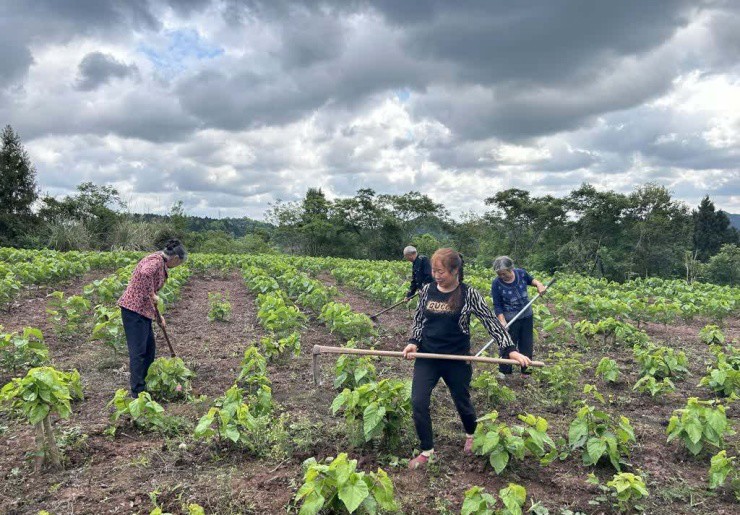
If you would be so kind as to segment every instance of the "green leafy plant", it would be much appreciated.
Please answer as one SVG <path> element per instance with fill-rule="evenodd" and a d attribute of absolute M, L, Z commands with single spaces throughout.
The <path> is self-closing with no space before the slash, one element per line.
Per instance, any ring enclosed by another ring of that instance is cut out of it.
<path fill-rule="evenodd" d="M 91 307 L 89 301 L 82 296 L 76 295 L 65 298 L 64 292 L 56 291 L 51 294 L 48 304 L 47 312 L 57 334 L 64 338 L 70 338 L 79 334 L 84 326 Z"/>
<path fill-rule="evenodd" d="M 51 466 L 58 469 L 62 467 L 60 454 L 50 421 L 50 417 L 53 413 L 64 420 L 71 415 L 71 399 L 82 399 L 82 390 L 79 373 L 75 370 L 68 373 L 57 370 L 52 367 L 37 367 L 29 370 L 24 378 L 14 378 L 0 390 L 0 403 L 9 404 L 11 409 L 20 411 L 30 424 L 35 427 L 37 450 L 35 467 L 38 472 L 45 462 L 50 462 Z"/>
<path fill-rule="evenodd" d="M 305 315 L 299 311 L 297 307 L 287 305 L 283 296 L 278 293 L 266 293 L 258 295 L 257 300 L 258 310 L 257 317 L 263 327 L 268 331 L 274 333 L 279 337 L 285 336 L 296 330 L 300 330 L 306 321 Z"/>
<path fill-rule="evenodd" d="M 533 376 L 544 388 L 546 393 L 554 404 L 569 404 L 574 401 L 575 395 L 584 367 L 580 358 L 580 354 L 571 354 L 567 355 L 561 352 L 556 352 L 548 357 L 548 366 L 534 371 Z"/>
<path fill-rule="evenodd" d="M 209 304 L 208 321 L 228 321 L 231 316 L 232 308 L 228 294 L 223 294 L 215 292 L 209 292 L 208 295 Z"/>
<path fill-rule="evenodd" d="M 269 414 L 273 409 L 271 383 L 266 374 L 266 360 L 258 351 L 255 347 L 250 347 L 245 351 L 237 381 L 238 386 L 242 388 L 246 401 L 250 405 L 250 409 L 255 415 Z"/>
<path fill-rule="evenodd" d="M 499 495 L 501 500 L 504 505 L 502 509 L 497 509 L 498 500 L 493 494 L 487 493 L 484 488 L 477 486 L 473 486 L 465 492 L 463 504 L 461 510 L 461 515 L 522 515 L 523 511 L 523 507 L 526 501 L 526 489 L 522 486 L 510 482 L 507 487 L 499 491 Z"/>
<path fill-rule="evenodd" d="M 368 442 L 377 437 L 391 448 L 396 446 L 410 419 L 411 408 L 410 397 L 410 382 L 391 379 L 386 379 L 378 382 L 364 384 L 352 390 L 344 389 L 333 401 L 331 406 L 333 415 L 343 409 L 347 421 L 350 427 L 356 427 L 361 421 L 361 430 L 364 442 Z"/>
<path fill-rule="evenodd" d="M 722 331 L 719 326 L 712 324 L 708 324 L 702 328 L 699 332 L 699 336 L 700 340 L 708 345 L 722 345 L 725 341 L 725 337 Z"/>
<path fill-rule="evenodd" d="M 734 347 L 729 347 L 728 354 L 718 351 L 715 353 L 716 359 L 715 363 L 707 368 L 707 375 L 701 379 L 699 386 L 706 386 L 719 395 L 725 397 L 735 397 L 740 396 L 740 353 Z"/>
<path fill-rule="evenodd" d="M 724 485 L 728 478 L 730 478 L 730 486 L 737 500 L 740 500 L 740 470 L 735 463 L 737 457 L 728 457 L 726 451 L 722 450 L 711 458 L 711 463 L 709 471 L 709 488 L 714 490 Z"/>
<path fill-rule="evenodd" d="M 631 513 L 638 508 L 636 503 L 642 499 L 648 497 L 648 491 L 641 476 L 626 472 L 622 472 L 614 475 L 611 481 L 607 482 L 607 487 L 611 488 L 613 496 L 616 498 L 619 511 L 623 513 Z"/>
<path fill-rule="evenodd" d="M 243 358 L 240 364 L 241 368 L 237 380 L 240 385 L 258 384 L 263 384 L 263 378 L 266 378 L 267 363 L 265 358 L 261 355 L 256 347 L 251 346 L 246 349 L 244 353 Z"/>
<path fill-rule="evenodd" d="M 355 389 L 362 385 L 376 381 L 376 369 L 370 357 L 347 354 L 339 357 L 336 362 L 335 367 L 334 389 Z"/>
<path fill-rule="evenodd" d="M 597 366 L 596 370 L 596 374 L 601 377 L 604 381 L 613 383 L 618 381 L 619 375 L 619 370 L 616 361 L 607 357 L 603 357 Z"/>
<path fill-rule="evenodd" d="M 299 356 L 301 351 L 300 332 L 293 332 L 284 337 L 279 338 L 275 335 L 264 336 L 260 340 L 260 346 L 265 357 L 269 360 L 286 360 L 292 357 Z"/>
<path fill-rule="evenodd" d="M 0 307 L 5 307 L 9 305 L 22 289 L 22 284 L 11 271 L 3 271 L 0 266 Z"/>
<path fill-rule="evenodd" d="M 181 428 L 181 423 L 176 419 L 165 414 L 164 409 L 160 404 L 153 400 L 148 392 L 141 392 L 136 399 L 132 399 L 127 391 L 119 388 L 115 393 L 113 398 L 108 404 L 108 408 L 115 408 L 110 416 L 111 425 L 106 429 L 106 433 L 112 436 L 116 433 L 118 420 L 125 415 L 130 417 L 132 424 L 139 429 L 167 434 L 176 434 Z"/>
<path fill-rule="evenodd" d="M 97 305 L 94 310 L 95 316 L 95 324 L 92 333 L 92 339 L 98 341 L 113 351 L 115 358 L 125 348 L 126 340 L 121 317 L 121 310 L 114 308 L 110 308 L 103 305 Z"/>
<path fill-rule="evenodd" d="M 21 334 L 16 332 L 6 333 L 2 333 L 3 327 L 0 325 L 0 365 L 3 369 L 12 371 L 14 373 L 19 369 L 37 367 L 46 363 L 49 358 L 49 351 L 44 342 L 43 333 L 37 328 L 26 327 Z"/>
<path fill-rule="evenodd" d="M 225 394 L 214 401 L 214 405 L 208 411 L 199 421 L 193 434 L 196 438 L 208 440 L 216 438 L 222 443 L 229 443 L 237 447 L 245 449 L 258 456 L 267 455 L 273 446 L 278 446 L 285 437 L 284 422 L 282 418 L 272 417 L 272 405 L 270 400 L 269 412 L 255 401 L 252 405 L 247 404 L 248 398 L 243 390 L 234 384 Z M 269 387 L 261 386 L 260 391 L 266 389 L 269 393 Z"/>
<path fill-rule="evenodd" d="M 557 449 L 554 442 L 547 434 L 548 422 L 543 418 L 528 414 L 517 416 L 525 425 L 508 427 L 505 423 L 497 422 L 498 412 L 494 411 L 484 416 L 479 418 L 473 441 L 473 451 L 478 455 L 487 456 L 491 465 L 498 475 L 505 469 L 511 458 L 522 460 L 528 452 L 539 459 L 541 464 L 546 465 L 557 457 Z"/>
<path fill-rule="evenodd" d="M 602 491 L 604 495 L 596 497 L 593 503 L 598 504 L 612 499 L 612 505 L 616 512 L 623 513 L 630 513 L 643 512 L 645 508 L 636 503 L 650 495 L 641 476 L 625 472 L 614 474 L 610 481 L 604 486 L 593 473 L 589 473 L 588 480 L 589 483 L 596 486 Z"/>
<path fill-rule="evenodd" d="M 685 446 L 693 455 L 697 455 L 708 446 L 720 449 L 724 449 L 724 437 L 735 434 L 728 422 L 724 406 L 713 401 L 702 401 L 695 397 L 688 398 L 686 407 L 674 411 L 666 430 L 668 437 L 667 441 L 670 442 L 675 439 L 681 440 Z"/>
<path fill-rule="evenodd" d="M 114 305 L 118 299 L 124 292 L 136 264 L 120 268 L 115 274 L 91 282 L 83 287 L 83 295 L 87 300 L 93 304 Z"/>
<path fill-rule="evenodd" d="M 644 343 L 648 339 L 647 334 L 628 323 L 611 317 L 606 317 L 595 323 L 585 320 L 578 322 L 573 326 L 577 334 L 589 341 L 598 335 L 602 336 L 602 342 L 604 345 L 621 343 L 630 344 Z"/>
<path fill-rule="evenodd" d="M 146 384 L 146 388 L 148 392 L 161 400 L 172 401 L 182 399 L 189 399 L 191 396 L 191 380 L 195 375 L 185 364 L 181 358 L 177 357 L 171 358 L 161 357 L 154 360 L 149 369 L 145 380 Z"/>
<path fill-rule="evenodd" d="M 295 503 L 301 502 L 300 515 L 314 515 L 324 511 L 331 513 L 355 513 L 376 514 L 379 509 L 387 511 L 397 511 L 398 507 L 395 501 L 393 484 L 387 474 L 379 467 L 376 473 L 357 471 L 357 460 L 350 460 L 345 452 L 333 459 L 329 457 L 322 463 L 313 458 L 306 460 L 303 465 L 305 469 L 303 483 L 296 494 Z"/>
<path fill-rule="evenodd" d="M 350 306 L 346 304 L 334 302 L 329 302 L 322 307 L 319 320 L 325 323 L 332 333 L 336 332 L 341 336 L 348 340 L 353 339 L 359 339 L 377 335 L 371 319 L 365 314 L 353 312 Z"/>
<path fill-rule="evenodd" d="M 633 387 L 633 390 L 643 393 L 649 393 L 653 397 L 675 391 L 675 385 L 669 378 L 665 377 L 660 381 L 650 375 L 645 375 L 638 380 Z"/>
<path fill-rule="evenodd" d="M 636 360 L 641 367 L 640 376 L 652 376 L 657 379 L 682 377 L 688 373 L 687 367 L 687 359 L 683 351 L 676 351 L 672 348 L 648 344 L 645 346 L 635 345 L 633 348 L 633 353 Z"/>
<path fill-rule="evenodd" d="M 265 272 L 258 267 L 252 266 L 248 266 L 242 269 L 242 274 L 246 284 L 250 291 L 260 294 L 279 291 L 280 287 L 277 281 L 273 278 L 265 274 Z"/>
<path fill-rule="evenodd" d="M 572 450 L 582 449 L 583 464 L 588 465 L 594 465 L 605 457 L 619 473 L 625 458 L 629 456 L 630 445 L 636 441 L 633 429 L 628 418 L 623 416 L 613 417 L 606 412 L 588 404 L 584 399 L 582 405 L 569 427 L 568 444 Z M 597 400 L 604 404 L 604 399 L 592 385 L 586 385 L 583 393 L 592 393 Z"/>
<path fill-rule="evenodd" d="M 499 383 L 495 375 L 489 371 L 483 371 L 476 375 L 471 382 L 471 387 L 482 392 L 485 397 L 487 404 L 492 407 L 511 402 L 515 400 L 516 396 L 513 390 Z"/>

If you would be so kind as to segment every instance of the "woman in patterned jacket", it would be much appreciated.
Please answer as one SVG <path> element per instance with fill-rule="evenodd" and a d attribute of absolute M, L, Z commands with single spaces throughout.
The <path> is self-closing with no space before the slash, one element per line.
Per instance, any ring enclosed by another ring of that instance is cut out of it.
<path fill-rule="evenodd" d="M 502 356 L 516 360 L 522 367 L 531 364 L 530 359 L 518 352 L 511 339 L 497 318 L 493 314 L 480 293 L 464 283 L 463 258 L 458 252 L 448 248 L 443 248 L 436 251 L 431 259 L 432 271 L 435 281 L 422 288 L 414 321 L 410 342 L 402 351 L 409 360 L 409 353 L 433 353 L 470 355 L 470 318 L 473 313 L 479 318 L 490 335 L 498 344 Z M 440 378 L 444 379 L 465 429 L 466 437 L 463 449 L 465 453 L 472 453 L 473 434 L 476 427 L 476 414 L 470 398 L 470 384 L 472 376 L 472 365 L 464 361 L 421 359 L 415 361 L 412 383 L 412 398 L 413 418 L 417 434 L 421 442 L 421 454 L 409 462 L 409 468 L 414 469 L 426 465 L 434 451 L 432 424 L 429 407 L 432 391 Z"/>
<path fill-rule="evenodd" d="M 187 254 L 179 240 L 173 239 L 167 242 L 165 249 L 145 257 L 137 265 L 125 291 L 117 303 L 121 310 L 123 324 L 129 353 L 131 394 L 135 399 L 145 388 L 145 380 L 148 370 L 154 359 L 156 350 L 152 323 L 155 318 L 163 328 L 167 323 L 156 309 L 158 298 L 157 293 L 163 286 L 168 276 L 168 269 L 178 266 L 186 260 Z"/>

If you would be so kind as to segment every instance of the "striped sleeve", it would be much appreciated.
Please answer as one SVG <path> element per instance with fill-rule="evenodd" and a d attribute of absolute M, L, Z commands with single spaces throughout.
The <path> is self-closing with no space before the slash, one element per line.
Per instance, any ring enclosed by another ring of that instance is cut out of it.
<path fill-rule="evenodd" d="M 423 312 L 424 307 L 427 298 L 429 285 L 427 284 L 422 287 L 419 294 L 418 305 L 414 316 L 411 336 L 408 342 L 415 344 L 420 350 L 422 342 Z"/>
<path fill-rule="evenodd" d="M 468 288 L 468 301 L 470 305 L 471 312 L 479 318 L 493 340 L 497 343 L 501 356 L 508 357 L 508 354 L 516 348 L 510 336 L 498 319 L 491 311 L 481 294 L 473 288 Z"/>

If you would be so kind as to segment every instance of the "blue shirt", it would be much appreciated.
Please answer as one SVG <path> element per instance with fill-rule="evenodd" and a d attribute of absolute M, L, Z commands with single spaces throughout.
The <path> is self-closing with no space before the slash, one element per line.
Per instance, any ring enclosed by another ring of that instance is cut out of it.
<path fill-rule="evenodd" d="M 533 278 L 523 269 L 516 268 L 513 270 L 515 277 L 511 283 L 504 282 L 501 278 L 497 277 L 493 280 L 491 288 L 491 294 L 494 306 L 494 312 L 496 315 L 503 314 L 507 321 L 511 320 L 529 301 L 527 289 L 527 286 L 532 284 Z M 532 317 L 533 313 L 531 305 L 527 310 L 520 318 Z"/>

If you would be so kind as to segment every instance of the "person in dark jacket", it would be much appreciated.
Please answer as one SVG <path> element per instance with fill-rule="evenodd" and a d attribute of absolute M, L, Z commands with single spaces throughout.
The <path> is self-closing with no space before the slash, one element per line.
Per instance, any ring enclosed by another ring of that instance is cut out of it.
<path fill-rule="evenodd" d="M 499 256 L 494 261 L 493 268 L 497 276 L 492 282 L 491 293 L 494 306 L 494 311 L 501 323 L 505 325 L 524 308 L 529 301 L 527 289 L 529 285 L 535 286 L 540 294 L 545 293 L 546 287 L 541 282 L 531 277 L 526 270 L 514 267 L 513 261 L 507 256 Z M 531 359 L 533 355 L 533 312 L 531 306 L 514 323 L 506 328 L 519 352 Z M 499 369 L 502 374 L 512 374 L 512 365 L 500 365 Z M 520 371 L 524 374 L 530 373 L 525 367 Z"/>
<path fill-rule="evenodd" d="M 412 246 L 408 246 L 404 248 L 404 258 L 412 263 L 412 277 L 410 287 L 404 300 L 407 302 L 413 297 L 415 293 L 425 285 L 434 281 L 432 274 L 431 265 L 429 260 L 426 256 L 418 254 L 416 248 Z"/>
<path fill-rule="evenodd" d="M 470 355 L 470 317 L 475 314 L 498 345 L 502 355 L 515 360 L 523 367 L 531 363 L 527 357 L 517 352 L 513 342 L 499 321 L 491 311 L 481 294 L 464 283 L 463 257 L 451 248 L 444 248 L 436 251 L 432 257 L 432 270 L 435 282 L 424 286 L 421 290 L 409 343 L 402 352 L 407 359 L 413 359 L 408 353 L 433 353 Z M 470 389 L 472 366 L 467 361 L 420 359 L 414 362 L 411 398 L 415 428 L 421 442 L 421 454 L 409 461 L 409 468 L 413 469 L 426 465 L 434 451 L 430 405 L 431 393 L 441 377 L 449 390 L 467 435 L 462 451 L 472 453 L 473 434 L 477 424 L 475 410 L 471 402 Z"/>
<path fill-rule="evenodd" d="M 186 260 L 187 254 L 179 240 L 173 239 L 168 241 L 164 250 L 147 256 L 140 260 L 133 272 L 126 289 L 117 304 L 121 308 L 122 320 L 129 354 L 131 395 L 135 398 L 145 389 L 145 379 L 149 368 L 154 360 L 156 350 L 152 322 L 155 318 L 163 328 L 167 323 L 156 309 L 158 299 L 157 292 L 162 288 L 168 276 L 168 269 L 178 266 Z"/>

